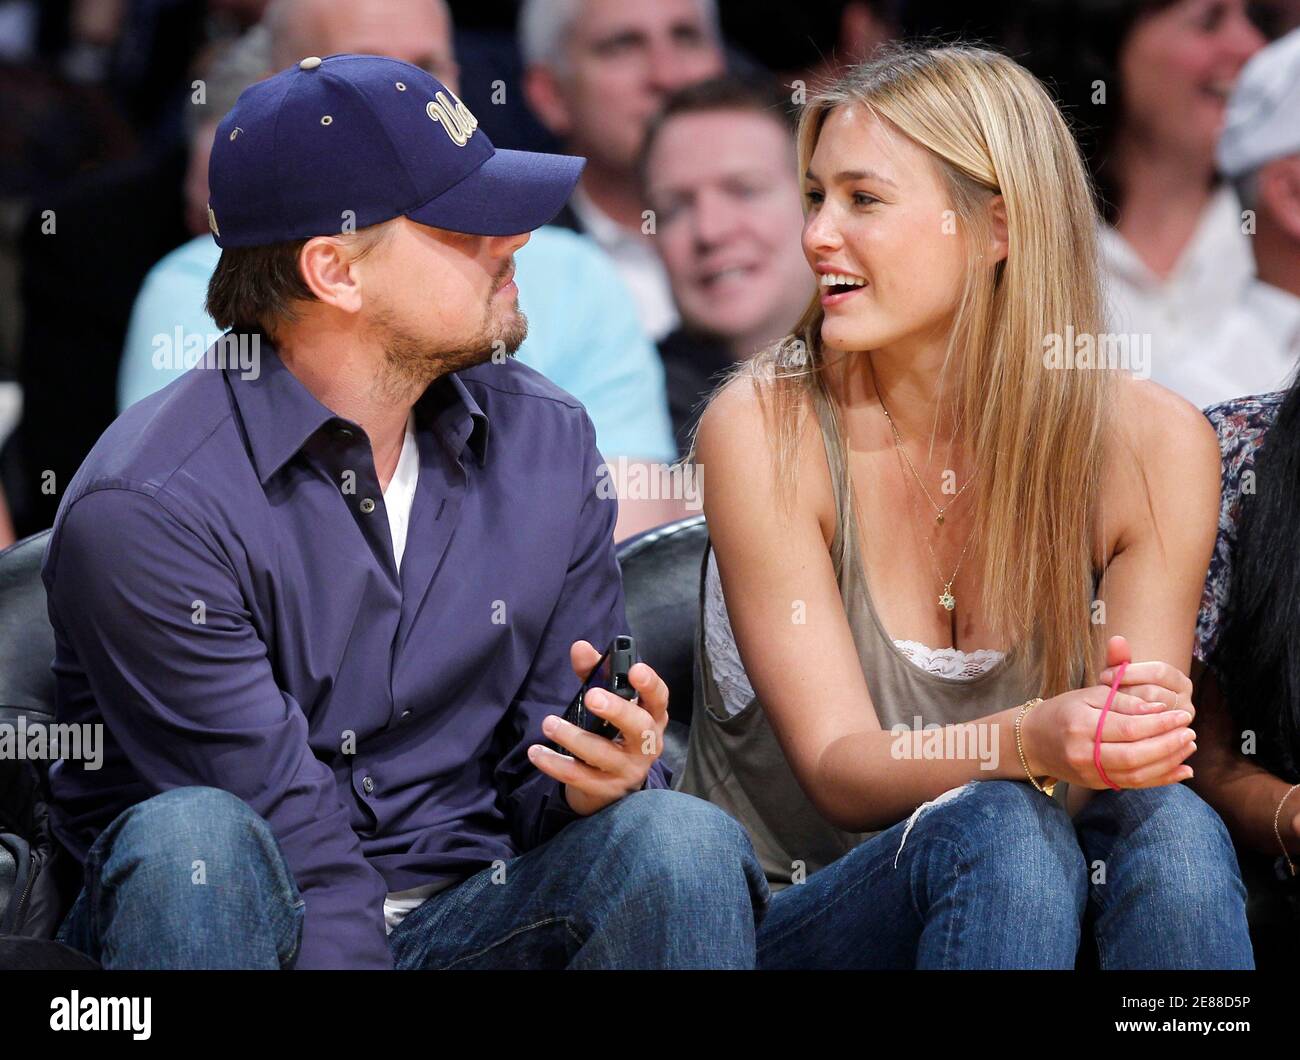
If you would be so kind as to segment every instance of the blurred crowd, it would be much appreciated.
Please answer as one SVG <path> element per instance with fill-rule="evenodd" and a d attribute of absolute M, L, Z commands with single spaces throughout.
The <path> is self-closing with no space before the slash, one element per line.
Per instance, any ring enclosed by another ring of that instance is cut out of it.
<path fill-rule="evenodd" d="M 801 247 L 802 197 L 793 139 L 801 100 L 821 81 L 897 38 L 981 41 L 1008 52 L 1040 77 L 1060 101 L 1084 149 L 1096 190 L 1109 323 L 1131 365 L 1199 405 L 1286 386 L 1300 352 L 1300 155 L 1273 156 L 1267 126 L 1239 136 L 1225 119 L 1243 70 L 1261 49 L 1300 26 L 1300 0 L 1019 0 L 998 5 L 889 0 L 461 0 L 0 0 L 0 443 L 0 545 L 50 526 L 63 489 L 102 431 L 123 408 L 171 382 L 197 360 L 219 331 L 203 309 L 207 283 L 220 253 L 208 232 L 207 161 L 217 123 L 245 87 L 308 56 L 360 52 L 390 55 L 423 67 L 457 91 L 497 147 L 563 151 L 588 157 L 580 185 L 561 215 L 518 252 L 516 278 L 531 331 L 517 356 L 584 401 L 605 460 L 666 465 L 686 453 L 702 403 L 726 369 L 791 331 L 816 289 Z M 1276 61 L 1252 80 L 1240 107 L 1265 106 L 1300 75 L 1297 62 Z M 678 501 L 637 498 L 623 505 L 619 536 L 675 517 Z"/>

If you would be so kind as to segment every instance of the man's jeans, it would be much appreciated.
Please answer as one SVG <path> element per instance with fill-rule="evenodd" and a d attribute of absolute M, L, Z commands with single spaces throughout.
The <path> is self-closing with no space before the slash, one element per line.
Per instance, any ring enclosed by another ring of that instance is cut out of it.
<path fill-rule="evenodd" d="M 1002 780 L 971 783 L 862 843 L 823 870 L 774 894 L 758 934 L 758 964 L 765 968 L 1074 968 L 1082 931 L 1092 932 L 1101 969 L 1252 968 L 1253 958 L 1245 914 L 1245 894 L 1233 846 L 1219 816 L 1186 786 L 1098 792 L 1072 821 L 1061 805 L 1023 783 Z"/>
<path fill-rule="evenodd" d="M 717 807 L 680 793 L 658 789 L 634 793 L 589 817 L 571 823 L 550 841 L 496 868 L 486 869 L 420 904 L 388 937 L 397 968 L 753 968 L 755 961 L 755 927 L 769 894 L 744 829 Z M 111 968 L 289 968 L 296 958 L 305 904 L 266 822 L 236 796 L 211 787 L 175 788 L 126 809 L 96 838 L 86 861 L 86 884 L 60 929 L 58 938 Z"/>

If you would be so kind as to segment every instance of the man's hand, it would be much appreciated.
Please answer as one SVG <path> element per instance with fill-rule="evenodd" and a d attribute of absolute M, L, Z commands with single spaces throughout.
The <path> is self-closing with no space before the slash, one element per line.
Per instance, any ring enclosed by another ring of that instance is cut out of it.
<path fill-rule="evenodd" d="M 1129 662 L 1120 687 L 1125 693 L 1146 701 L 1163 703 L 1167 708 L 1187 711 L 1194 719 L 1195 709 L 1192 703 L 1193 686 L 1190 679 L 1175 667 L 1163 662 L 1132 662 L 1131 651 L 1125 638 L 1121 636 L 1110 637 L 1107 646 L 1107 667 L 1098 676 L 1099 682 L 1109 686 L 1120 663 Z"/>
<path fill-rule="evenodd" d="M 641 789 L 652 766 L 662 751 L 664 731 L 668 720 L 668 688 L 649 665 L 639 662 L 629 670 L 629 680 L 638 694 L 638 701 L 627 701 L 604 689 L 590 688 L 584 701 L 587 708 L 619 729 L 621 734 L 612 740 L 585 731 L 555 715 L 545 717 L 542 728 L 547 737 L 574 754 L 572 758 L 553 751 L 540 743 L 529 746 L 529 759 L 542 772 L 564 783 L 566 799 L 572 810 L 586 817 L 632 792 Z M 576 675 L 584 680 L 599 660 L 601 654 L 587 641 L 578 641 L 571 646 L 571 663 Z"/>

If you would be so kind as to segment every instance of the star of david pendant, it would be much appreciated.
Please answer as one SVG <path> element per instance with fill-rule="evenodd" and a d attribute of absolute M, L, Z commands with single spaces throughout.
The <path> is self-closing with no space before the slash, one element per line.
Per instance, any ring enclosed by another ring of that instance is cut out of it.
<path fill-rule="evenodd" d="M 939 602 L 946 610 L 951 612 L 955 607 L 955 599 L 949 591 L 946 590 L 939 598 Z"/>

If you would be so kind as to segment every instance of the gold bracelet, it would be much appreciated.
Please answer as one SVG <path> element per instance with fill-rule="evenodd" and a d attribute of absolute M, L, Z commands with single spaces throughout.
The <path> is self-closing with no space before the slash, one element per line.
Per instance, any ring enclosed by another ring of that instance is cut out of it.
<path fill-rule="evenodd" d="M 1029 710 L 1043 702 L 1042 698 L 1035 698 L 1020 706 L 1014 725 L 1017 748 L 1020 760 L 1030 782 L 1035 789 L 1050 797 L 1053 796 L 1057 780 L 1049 776 L 1044 778 L 1045 783 L 1040 783 L 1030 770 L 1023 748 L 1021 733 L 1021 726 L 1023 718 Z"/>
<path fill-rule="evenodd" d="M 1274 824 L 1274 831 L 1291 876 L 1296 877 L 1296 868 L 1282 839 L 1280 832 L 1279 824 L 1282 808 L 1287 798 L 1300 787 L 1300 784 L 1291 786 L 1279 802 L 1275 811 Z"/>

